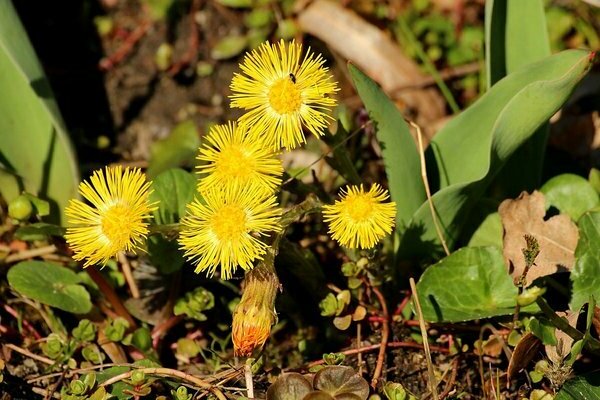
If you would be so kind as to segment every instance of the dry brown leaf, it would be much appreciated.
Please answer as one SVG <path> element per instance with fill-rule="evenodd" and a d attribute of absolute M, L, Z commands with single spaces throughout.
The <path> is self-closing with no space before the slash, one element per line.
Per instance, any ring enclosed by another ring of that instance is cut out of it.
<path fill-rule="evenodd" d="M 507 371 L 508 378 L 509 380 L 522 370 L 526 368 L 533 358 L 538 355 L 538 352 L 542 345 L 542 342 L 534 335 L 530 331 L 521 338 L 515 347 L 512 354 Z"/>
<path fill-rule="evenodd" d="M 426 77 L 412 60 L 403 54 L 397 44 L 392 41 L 383 31 L 367 22 L 354 12 L 345 8 L 338 1 L 322 0 L 316 0 L 299 12 L 298 22 L 302 30 L 319 38 L 344 58 L 352 62 L 373 79 L 379 83 L 388 94 L 404 87 L 410 86 Z M 418 110 L 420 118 L 426 121 L 433 121 L 445 116 L 444 101 L 435 89 L 407 89 L 400 92 L 396 97 L 400 99 L 410 107 Z"/>
<path fill-rule="evenodd" d="M 557 341 L 557 346 L 546 345 L 545 348 L 548 359 L 557 364 L 562 364 L 564 358 L 569 355 L 574 341 L 571 337 L 560 329 L 556 329 L 555 334 Z M 566 312 L 556 312 L 561 317 L 565 317 L 570 325 L 575 328 L 577 324 L 579 313 L 570 310 Z"/>
<path fill-rule="evenodd" d="M 545 221 L 545 198 L 542 193 L 535 191 L 530 195 L 524 191 L 516 200 L 509 199 L 502 202 L 498 209 L 504 229 L 504 257 L 510 273 L 516 283 L 525 269 L 525 263 L 522 249 L 527 246 L 523 235 L 531 235 L 539 241 L 540 252 L 527 275 L 526 286 L 530 285 L 535 279 L 558 272 L 571 270 L 575 260 L 574 253 L 579 237 L 578 228 L 567 215 L 557 215 Z"/>

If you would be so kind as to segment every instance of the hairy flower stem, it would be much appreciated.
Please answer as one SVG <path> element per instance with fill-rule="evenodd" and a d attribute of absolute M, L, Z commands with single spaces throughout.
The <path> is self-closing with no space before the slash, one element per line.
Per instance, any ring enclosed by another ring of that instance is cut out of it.
<path fill-rule="evenodd" d="M 271 245 L 267 249 L 263 259 L 252 269 L 246 272 L 242 297 L 233 314 L 232 335 L 235 353 L 241 356 L 250 356 L 255 349 L 263 346 L 270 334 L 271 326 L 276 323 L 277 319 L 275 308 L 275 301 L 280 285 L 275 269 L 274 263 L 279 244 L 285 233 L 286 228 L 306 214 L 317 211 L 321 205 L 316 196 L 311 195 L 303 202 L 284 213 L 280 222 L 281 229 L 272 239 Z"/>

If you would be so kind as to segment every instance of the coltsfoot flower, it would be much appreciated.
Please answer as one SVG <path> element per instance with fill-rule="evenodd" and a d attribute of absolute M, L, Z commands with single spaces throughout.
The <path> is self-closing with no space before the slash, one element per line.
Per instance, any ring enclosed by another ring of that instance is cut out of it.
<path fill-rule="evenodd" d="M 254 349 L 262 347 L 270 335 L 272 325 L 276 323 L 277 319 L 275 308 L 275 300 L 279 284 L 277 277 L 274 273 L 259 274 L 254 275 L 255 269 L 246 277 L 244 289 L 240 303 L 236 307 L 233 315 L 232 332 L 232 339 L 234 346 L 234 351 L 237 356 L 250 356 Z"/>
<path fill-rule="evenodd" d="M 253 261 L 261 258 L 267 245 L 257 237 L 279 229 L 281 211 L 278 207 L 275 196 L 261 188 L 254 186 L 229 186 L 222 188 L 212 188 L 203 193 L 203 202 L 197 199 L 188 205 L 187 213 L 181 221 L 181 230 L 179 238 L 180 247 L 185 251 L 185 256 L 191 261 L 197 263 L 196 272 L 207 271 L 207 275 L 213 275 L 219 265 L 222 279 L 230 279 L 238 265 L 246 271 L 253 267 Z"/>
<path fill-rule="evenodd" d="M 264 43 L 258 48 L 247 54 L 241 66 L 242 74 L 235 74 L 230 86 L 233 93 L 231 106 L 248 110 L 240 119 L 238 123 L 247 125 L 252 136 L 263 138 L 265 145 L 277 150 L 283 148 L 292 149 L 306 141 L 303 131 L 303 126 L 318 138 L 332 118 L 329 113 L 337 101 L 332 97 L 338 89 L 337 84 L 323 65 L 324 61 L 321 55 L 315 55 L 309 51 L 301 60 L 302 45 L 294 42 L 287 44 L 283 40 L 276 44 Z"/>
<path fill-rule="evenodd" d="M 117 166 L 95 171 L 89 181 L 84 181 L 79 185 L 79 194 L 91 204 L 76 199 L 71 200 L 65 211 L 70 226 L 65 236 L 67 241 L 74 253 L 73 258 L 78 261 L 85 260 L 84 267 L 96 264 L 104 264 L 120 251 L 127 251 L 138 250 L 148 234 L 148 224 L 146 220 L 151 217 L 151 213 L 154 209 L 153 204 L 149 203 L 150 183 L 139 169 L 133 169 Z"/>
<path fill-rule="evenodd" d="M 383 203 L 390 197 L 387 191 L 383 189 L 377 184 L 373 184 L 369 192 L 364 192 L 363 185 L 357 186 L 349 186 L 341 190 L 341 200 L 337 201 L 332 205 L 327 205 L 323 207 L 324 220 L 329 224 L 329 232 L 334 240 L 338 241 L 341 245 L 351 248 L 372 248 L 384 237 L 391 232 L 395 224 L 396 204 L 392 202 Z"/>
<path fill-rule="evenodd" d="M 266 148 L 262 141 L 249 137 L 246 130 L 230 122 L 226 125 L 217 125 L 212 127 L 207 136 L 205 144 L 200 150 L 198 160 L 206 163 L 199 166 L 198 171 L 202 177 L 199 181 L 198 188 L 201 193 L 210 188 L 221 187 L 227 185 L 235 185 L 239 186 L 256 185 L 272 191 L 281 183 L 281 177 L 283 170 L 281 161 L 270 148 Z"/>

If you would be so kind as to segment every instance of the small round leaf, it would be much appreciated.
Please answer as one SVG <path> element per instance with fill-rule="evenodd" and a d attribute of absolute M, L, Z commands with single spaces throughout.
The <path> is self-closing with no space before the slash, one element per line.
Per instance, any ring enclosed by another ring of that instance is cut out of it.
<path fill-rule="evenodd" d="M 328 366 L 316 373 L 313 380 L 313 384 L 314 388 L 328 393 L 338 399 L 351 399 L 351 397 L 341 397 L 339 396 L 351 394 L 357 396 L 357 399 L 366 400 L 369 394 L 369 386 L 367 382 L 350 367 L 342 366 Z"/>
<path fill-rule="evenodd" d="M 296 373 L 287 373 L 281 375 L 269 388 L 267 392 L 267 400 L 303 400 L 307 394 L 309 394 L 313 390 L 310 382 L 300 374 Z"/>

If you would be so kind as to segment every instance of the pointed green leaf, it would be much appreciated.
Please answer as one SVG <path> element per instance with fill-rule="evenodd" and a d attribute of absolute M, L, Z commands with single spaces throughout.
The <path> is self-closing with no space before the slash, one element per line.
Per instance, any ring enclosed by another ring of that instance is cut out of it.
<path fill-rule="evenodd" d="M 25 190 L 51 203 L 51 212 L 50 221 L 60 223 L 64 218 L 63 211 L 69 200 L 77 196 L 77 188 L 79 181 L 79 173 L 69 138 L 51 89 L 17 14 L 10 1 L 1 1 L 0 6 L 0 85 L 2 92 L 0 99 L 0 194 L 9 202 Z"/>
<path fill-rule="evenodd" d="M 390 195 L 397 206 L 397 230 L 405 227 L 413 214 L 426 199 L 425 191 L 420 173 L 420 159 L 415 142 L 411 135 L 407 124 L 396 106 L 385 94 L 378 85 L 356 67 L 350 64 L 349 70 L 359 95 L 365 106 L 374 125 L 377 137 L 382 150 L 386 172 L 388 178 Z"/>
<path fill-rule="evenodd" d="M 592 65 L 590 53 L 583 51 L 573 50 L 563 52 L 538 62 L 508 76 L 494 86 L 474 104 L 444 127 L 433 139 L 430 148 L 435 157 L 442 189 L 433 195 L 433 202 L 447 242 L 451 248 L 458 236 L 471 209 L 489 186 L 493 178 L 513 153 L 545 122 L 559 109 Z M 411 222 L 411 226 L 404 235 L 400 247 L 401 256 L 429 255 L 439 249 L 440 240 L 437 236 L 428 204 L 424 203 L 416 212 Z"/>

